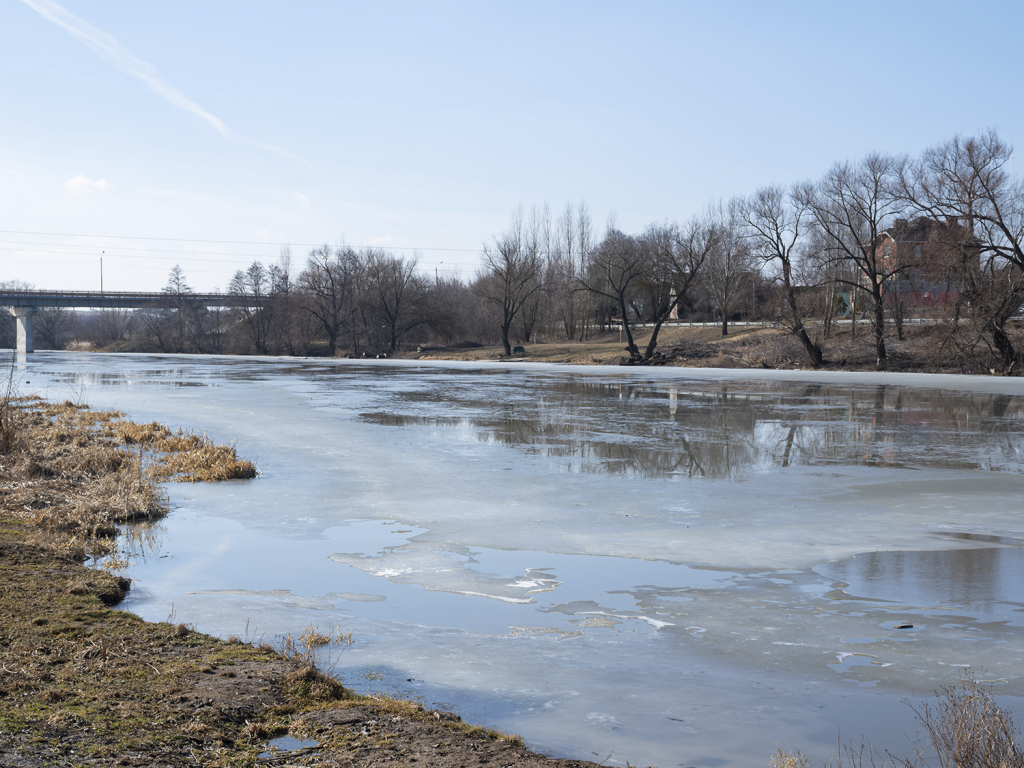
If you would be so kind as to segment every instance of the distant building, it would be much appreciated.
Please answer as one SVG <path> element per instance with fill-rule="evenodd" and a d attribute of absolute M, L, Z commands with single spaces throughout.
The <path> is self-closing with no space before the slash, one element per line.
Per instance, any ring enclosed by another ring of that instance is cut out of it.
<path fill-rule="evenodd" d="M 891 277 L 887 292 L 887 304 L 891 305 L 898 301 L 903 307 L 932 307 L 954 302 L 961 291 L 964 268 L 976 272 L 980 269 L 980 251 L 968 229 L 955 219 L 939 221 L 925 217 L 920 217 L 913 220 L 897 219 L 889 229 L 879 235 L 875 255 L 888 273 L 900 270 Z"/>

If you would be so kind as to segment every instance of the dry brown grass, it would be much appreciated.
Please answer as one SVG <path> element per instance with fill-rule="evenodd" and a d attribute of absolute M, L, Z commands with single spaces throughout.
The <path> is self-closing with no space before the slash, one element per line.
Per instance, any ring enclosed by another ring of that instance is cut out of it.
<path fill-rule="evenodd" d="M 255 478 L 259 471 L 253 462 L 238 458 L 234 444 L 216 444 L 205 435 L 179 432 L 175 435 L 170 435 L 156 442 L 153 447 L 158 452 L 148 470 L 152 477 L 160 481 L 196 482 Z"/>
<path fill-rule="evenodd" d="M 101 433 L 104 436 L 124 445 L 139 445 L 150 446 L 168 437 L 173 433 L 165 426 L 155 421 L 147 424 L 140 424 L 128 421 L 119 421 L 105 425 Z"/>
<path fill-rule="evenodd" d="M 793 753 L 785 753 L 781 748 L 777 748 L 777 754 L 771 757 L 768 768 L 808 768 L 809 762 L 806 756 L 799 752 Z"/>
<path fill-rule="evenodd" d="M 319 670 L 314 664 L 310 663 L 301 667 L 286 678 L 286 683 L 291 695 L 299 699 L 314 702 L 330 702 L 350 698 L 350 694 L 338 680 Z"/>
<path fill-rule="evenodd" d="M 900 758 L 890 753 L 881 754 L 865 742 L 844 744 L 839 742 L 825 768 L 863 768 L 867 766 L 874 768 L 1024 768 L 1024 750 L 1011 713 L 998 706 L 990 691 L 966 673 L 958 684 L 939 689 L 937 703 L 933 706 L 926 703 L 919 708 L 911 706 L 927 739 L 926 743 L 916 745 L 913 758 Z M 768 768 L 807 768 L 812 764 L 802 752 L 788 753 L 777 747 L 777 754 L 771 757 Z"/>
<path fill-rule="evenodd" d="M 807 354 L 795 336 L 785 326 L 762 326 L 730 325 L 728 335 L 723 337 L 719 326 L 674 325 L 663 327 L 659 335 L 656 364 L 691 367 L 806 369 L 809 365 Z M 1002 373 L 1001 364 L 985 336 L 965 326 L 954 328 L 945 323 L 905 325 L 903 340 L 897 340 L 894 328 L 887 328 L 888 371 L 981 373 Z M 870 323 L 862 321 L 854 329 L 848 324 L 835 324 L 826 339 L 822 325 L 811 323 L 807 329 L 812 338 L 823 345 L 824 370 L 876 370 L 877 357 Z M 525 345 L 526 356 L 515 361 L 618 365 L 626 360 L 625 342 L 617 332 L 597 334 L 587 342 L 552 341 Z M 486 347 L 435 349 L 404 355 L 418 359 L 483 360 L 504 360 L 502 347 Z M 1024 323 L 1017 323 L 1007 330 L 1017 349 L 1024 348 Z M 650 329 L 636 329 L 634 337 L 639 349 L 644 349 L 650 337 Z"/>
<path fill-rule="evenodd" d="M 308 647 L 315 647 L 333 644 L 348 646 L 352 645 L 354 641 L 351 632 L 346 632 L 340 627 L 335 626 L 325 632 L 320 630 L 316 625 L 310 624 L 296 638 Z"/>
<path fill-rule="evenodd" d="M 1024 750 L 1011 713 L 999 707 L 990 692 L 966 674 L 960 684 L 940 689 L 938 701 L 933 708 L 927 704 L 913 709 L 929 738 L 931 749 L 940 768 L 1024 768 Z M 923 761 L 903 761 L 908 768 Z"/>
<path fill-rule="evenodd" d="M 207 436 L 180 432 L 176 434 L 160 423 L 135 424 L 116 411 L 96 411 L 71 401 L 52 404 L 37 397 L 0 399 L 0 508 L 33 524 L 32 543 L 79 559 L 105 557 L 114 564 L 124 563 L 112 545 L 121 523 L 159 518 L 168 512 L 167 496 L 158 483 L 162 481 L 203 481 L 255 477 L 258 471 L 253 463 L 238 458 L 232 445 L 216 445 Z"/>
<path fill-rule="evenodd" d="M 255 478 L 259 473 L 253 462 L 238 458 L 234 445 L 216 444 L 208 436 L 179 430 L 176 434 L 158 422 L 143 424 L 118 420 L 105 424 L 100 432 L 103 437 L 116 443 L 127 446 L 136 445 L 153 453 L 147 472 L 157 481 L 197 482 Z"/>

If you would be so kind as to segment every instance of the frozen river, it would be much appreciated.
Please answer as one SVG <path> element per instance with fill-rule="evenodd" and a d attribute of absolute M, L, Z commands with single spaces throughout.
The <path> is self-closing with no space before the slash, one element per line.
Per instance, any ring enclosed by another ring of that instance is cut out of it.
<path fill-rule="evenodd" d="M 256 461 L 264 474 L 256 481 L 169 486 L 175 511 L 153 531 L 155 550 L 134 568 L 127 608 L 151 621 L 173 617 L 214 635 L 270 639 L 312 624 L 352 629 L 357 642 L 337 659 L 337 675 L 352 688 L 413 697 L 454 710 L 470 721 L 521 734 L 529 745 L 549 754 L 623 764 L 707 767 L 765 765 L 776 744 L 827 761 L 839 733 L 910 757 L 915 718 L 903 698 L 930 694 L 969 667 L 1014 706 L 1024 695 L 1024 387 L 1022 379 L 501 365 L 36 353 L 15 371 L 20 391 L 121 409 L 133 418 L 200 430 Z"/>

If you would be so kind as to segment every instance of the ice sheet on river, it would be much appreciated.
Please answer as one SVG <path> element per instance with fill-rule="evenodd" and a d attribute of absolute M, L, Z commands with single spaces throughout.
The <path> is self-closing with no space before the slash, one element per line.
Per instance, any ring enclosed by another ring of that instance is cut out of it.
<path fill-rule="evenodd" d="M 914 718 L 899 699 L 951 682 L 967 664 L 1011 697 L 1024 695 L 1024 548 L 1024 381 L 992 378 L 889 376 L 719 371 L 590 369 L 508 366 L 43 354 L 26 364 L 23 389 L 62 398 L 73 391 L 93 403 L 231 440 L 265 472 L 259 481 L 172 489 L 178 510 L 159 526 L 160 549 L 136 568 L 128 607 L 147 618 L 183 620 L 221 635 L 295 632 L 310 623 L 351 628 L 359 641 L 339 661 L 347 684 L 415 695 L 452 706 L 467 718 L 523 734 L 529 743 L 555 753 L 618 763 L 707 766 L 763 764 L 777 743 L 828 757 L 838 728 L 905 755 Z"/>

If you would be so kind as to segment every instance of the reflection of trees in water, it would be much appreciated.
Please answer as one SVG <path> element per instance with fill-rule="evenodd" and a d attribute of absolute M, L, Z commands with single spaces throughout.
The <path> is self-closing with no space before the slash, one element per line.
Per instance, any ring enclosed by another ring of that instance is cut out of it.
<path fill-rule="evenodd" d="M 918 552 L 908 551 L 889 551 L 860 554 L 855 557 L 821 566 L 822 575 L 848 584 L 844 591 L 856 597 L 885 600 L 913 605 L 1011 602 L 1018 607 L 1020 586 L 1024 579 L 1024 552 L 1018 547 L 1002 548 L 975 548 Z"/>
<path fill-rule="evenodd" d="M 83 388 L 97 386 L 139 385 L 143 384 L 175 387 L 198 386 L 203 385 L 189 379 L 195 377 L 195 370 L 183 367 L 161 369 L 147 369 L 131 372 L 97 372 L 93 371 L 79 372 L 70 375 L 54 377 L 54 382 Z"/>
<path fill-rule="evenodd" d="M 427 392 L 413 392 L 399 398 L 413 406 L 432 401 L 470 415 L 452 418 L 373 416 L 382 423 L 474 426 L 480 440 L 510 445 L 560 461 L 568 472 L 616 474 L 644 477 L 676 476 L 718 478 L 739 478 L 776 467 L 837 465 L 908 466 L 1021 471 L 1024 455 L 1024 398 L 909 389 L 891 386 L 783 385 L 767 382 L 688 382 L 684 384 L 607 382 L 569 379 L 485 389 L 491 400 L 483 401 L 467 388 L 455 392 L 448 386 L 443 400 Z"/>

